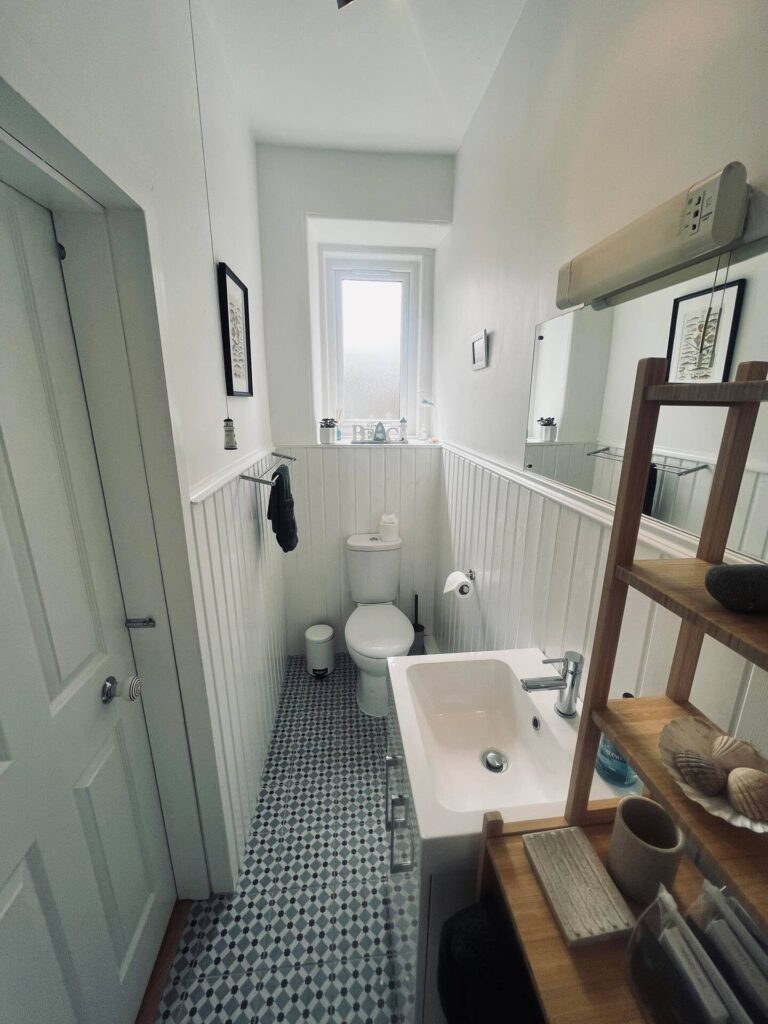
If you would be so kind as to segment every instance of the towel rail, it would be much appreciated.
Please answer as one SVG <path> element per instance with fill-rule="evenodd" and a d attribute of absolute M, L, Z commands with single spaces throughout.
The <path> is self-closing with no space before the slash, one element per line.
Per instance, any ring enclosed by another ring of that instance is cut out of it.
<path fill-rule="evenodd" d="M 281 462 L 286 461 L 293 462 L 298 460 L 295 457 L 278 452 L 272 450 L 271 455 L 277 459 L 267 470 L 265 476 L 257 477 L 247 474 L 240 474 L 241 479 L 264 485 L 271 487 L 275 485 L 276 481 L 270 478 L 267 478 L 266 474 L 271 473 Z"/>
<path fill-rule="evenodd" d="M 684 476 L 712 467 L 707 463 L 702 463 L 687 467 L 675 467 L 657 462 L 651 462 L 651 466 L 659 471 L 671 474 L 678 477 Z M 623 462 L 623 456 L 611 450 L 609 445 L 586 453 L 587 456 L 600 458 L 616 462 Z"/>

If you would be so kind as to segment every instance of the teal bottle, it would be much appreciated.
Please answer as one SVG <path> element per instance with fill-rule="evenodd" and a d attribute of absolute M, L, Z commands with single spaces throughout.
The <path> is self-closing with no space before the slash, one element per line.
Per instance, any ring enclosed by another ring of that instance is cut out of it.
<path fill-rule="evenodd" d="M 599 745 L 596 760 L 596 769 L 599 775 L 607 782 L 620 786 L 630 786 L 637 781 L 637 774 L 630 764 L 625 760 L 618 749 L 608 737 L 603 734 Z M 623 698 L 631 698 L 635 695 L 630 693 L 623 693 Z"/>

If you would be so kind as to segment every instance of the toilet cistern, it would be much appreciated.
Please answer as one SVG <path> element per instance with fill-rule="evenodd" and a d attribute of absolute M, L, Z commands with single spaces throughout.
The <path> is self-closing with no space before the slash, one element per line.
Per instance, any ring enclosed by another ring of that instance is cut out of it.
<path fill-rule="evenodd" d="M 543 659 L 542 664 L 549 665 L 562 665 L 560 676 L 521 678 L 520 682 L 524 690 L 528 692 L 542 690 L 559 690 L 554 710 L 563 718 L 572 718 L 577 715 L 577 703 L 584 660 L 582 654 L 572 651 L 565 651 L 562 658 Z"/>

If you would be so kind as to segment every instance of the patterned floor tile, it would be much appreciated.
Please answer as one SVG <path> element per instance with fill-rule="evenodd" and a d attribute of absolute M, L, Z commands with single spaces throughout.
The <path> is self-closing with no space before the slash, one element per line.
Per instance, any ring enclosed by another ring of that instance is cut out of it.
<path fill-rule="evenodd" d="M 292 891 L 280 894 L 276 899 L 270 925 L 271 951 L 268 958 L 271 967 L 283 963 L 297 966 L 302 964 L 327 960 L 335 951 L 337 935 L 334 915 L 336 902 L 333 892 L 327 887 L 316 887 L 301 891 Z"/>
<path fill-rule="evenodd" d="M 388 910 L 388 904 L 381 886 L 367 879 L 356 883 L 341 883 L 336 891 L 333 909 L 334 941 L 334 952 L 347 959 L 365 956 L 386 956 L 389 950 L 391 927 Z"/>
<path fill-rule="evenodd" d="M 389 859 L 387 835 L 383 826 L 385 722 L 364 717 L 357 707 L 355 693 L 356 668 L 348 658 L 341 656 L 332 677 L 320 682 L 307 675 L 302 658 L 289 658 L 282 697 L 236 893 L 195 903 L 177 953 L 157 1020 L 180 1024 L 261 1024 L 311 1022 L 335 1024 L 395 1024 L 408 1019 L 412 964 L 396 961 L 391 952 L 394 906 L 387 874 Z"/>
<path fill-rule="evenodd" d="M 163 1010 L 156 1020 L 175 1024 L 255 1024 L 260 1021 L 259 1008 L 266 972 L 248 972 L 234 976 L 224 975 L 203 976 L 190 981 L 178 1001 Z"/>
<path fill-rule="evenodd" d="M 240 894 L 229 897 L 226 905 L 216 917 L 199 931 L 199 945 L 194 966 L 196 973 L 219 973 L 236 969 L 255 968 L 267 965 L 272 946 L 272 935 L 271 924 L 274 913 L 274 907 L 266 895 L 256 895 L 253 899 L 249 893 L 244 896 Z"/>
<path fill-rule="evenodd" d="M 258 1023 L 311 1021 L 320 1024 L 385 1024 L 390 1021 L 397 1005 L 389 986 L 389 975 L 386 961 L 377 959 L 355 961 L 339 960 L 330 964 L 310 967 L 303 971 L 277 970 L 266 976 L 256 1002 Z"/>

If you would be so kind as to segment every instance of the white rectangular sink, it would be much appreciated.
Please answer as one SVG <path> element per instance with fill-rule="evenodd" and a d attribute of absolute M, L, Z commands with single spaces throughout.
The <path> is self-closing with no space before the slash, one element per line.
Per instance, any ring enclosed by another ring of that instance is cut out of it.
<path fill-rule="evenodd" d="M 478 833 L 485 810 L 500 810 L 506 822 L 561 815 L 564 809 L 580 717 L 566 720 L 554 711 L 557 691 L 524 692 L 519 678 L 558 674 L 551 666 L 542 666 L 543 653 L 537 648 L 497 652 L 485 652 L 389 659 L 391 686 L 421 835 L 425 839 Z M 488 750 L 501 753 L 509 765 L 500 773 L 491 772 L 482 759 Z M 595 776 L 592 796 L 599 798 L 626 793 Z"/>

